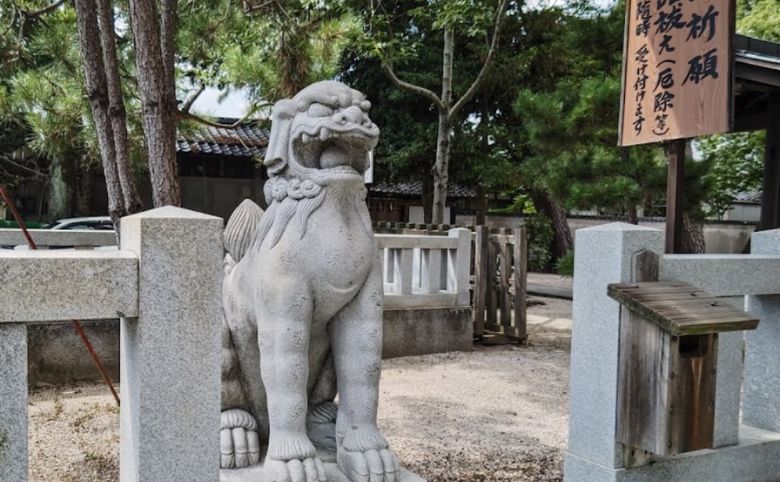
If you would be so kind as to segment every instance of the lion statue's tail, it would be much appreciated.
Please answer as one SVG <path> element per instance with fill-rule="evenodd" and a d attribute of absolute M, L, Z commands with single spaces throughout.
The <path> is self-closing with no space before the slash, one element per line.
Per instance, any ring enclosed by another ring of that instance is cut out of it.
<path fill-rule="evenodd" d="M 249 199 L 245 199 L 234 211 L 228 221 L 224 234 L 224 245 L 227 252 L 226 261 L 226 271 L 228 271 L 244 257 L 256 235 L 258 225 L 263 214 L 263 210 L 255 203 Z"/>
<path fill-rule="evenodd" d="M 235 282 L 230 275 L 237 264 L 245 255 L 249 249 L 256 234 L 258 224 L 263 214 L 263 210 L 251 200 L 245 199 L 233 212 L 227 224 L 223 237 L 226 252 L 223 265 L 224 273 L 222 331 L 222 395 L 223 409 L 233 408 L 245 406 L 246 401 L 240 379 L 240 369 L 238 357 L 233 343 L 228 321 L 228 308 L 235 303 L 230 301 L 230 297 L 236 295 L 230 287 Z"/>

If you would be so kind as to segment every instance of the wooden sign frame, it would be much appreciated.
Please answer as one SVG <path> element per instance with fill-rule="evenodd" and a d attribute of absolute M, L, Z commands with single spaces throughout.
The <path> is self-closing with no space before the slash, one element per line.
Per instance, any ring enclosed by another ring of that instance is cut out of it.
<path fill-rule="evenodd" d="M 618 145 L 627 146 L 668 141 L 731 131 L 733 127 L 734 46 L 736 0 L 627 0 L 624 33 L 622 79 Z M 649 20 L 641 23 L 642 31 L 647 33 L 644 41 L 638 32 L 638 5 L 644 6 Z M 642 57 L 642 66 L 644 81 L 638 76 L 640 70 L 636 67 Z M 650 47 L 640 56 L 641 46 Z M 631 122 L 632 116 L 639 125 L 638 131 L 635 123 Z M 664 83 L 659 74 L 666 74 Z M 662 94 L 660 105 L 656 96 Z"/>

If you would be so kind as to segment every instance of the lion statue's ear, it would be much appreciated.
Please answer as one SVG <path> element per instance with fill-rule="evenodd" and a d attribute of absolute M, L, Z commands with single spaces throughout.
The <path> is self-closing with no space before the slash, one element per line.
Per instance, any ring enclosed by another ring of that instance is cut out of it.
<path fill-rule="evenodd" d="M 291 123 L 297 112 L 297 103 L 289 99 L 284 99 L 277 102 L 273 107 L 271 119 L 272 123 L 270 136 L 264 160 L 264 164 L 271 175 L 276 174 L 283 169 L 287 165 L 289 148 Z"/>

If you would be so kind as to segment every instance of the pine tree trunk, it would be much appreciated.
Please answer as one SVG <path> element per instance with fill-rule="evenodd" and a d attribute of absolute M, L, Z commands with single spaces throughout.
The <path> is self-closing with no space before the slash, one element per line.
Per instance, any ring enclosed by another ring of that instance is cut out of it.
<path fill-rule="evenodd" d="M 118 228 L 120 219 L 126 213 L 115 158 L 114 138 L 108 111 L 109 104 L 103 59 L 100 43 L 96 6 L 93 0 L 75 0 L 79 38 L 85 76 L 87 95 L 90 103 L 96 130 L 106 183 L 108 198 L 108 213 L 114 223 Z"/>
<path fill-rule="evenodd" d="M 486 225 L 486 217 L 488 205 L 486 194 L 482 183 L 478 184 L 476 189 L 477 201 L 477 210 L 475 220 L 475 225 Z"/>
<path fill-rule="evenodd" d="M 49 168 L 48 188 L 48 216 L 51 220 L 68 217 L 71 213 L 69 208 L 71 195 L 68 184 L 65 180 L 62 158 L 57 157 L 51 160 Z"/>
<path fill-rule="evenodd" d="M 432 223 L 433 199 L 433 180 L 430 174 L 431 170 L 429 167 L 425 172 L 422 182 L 422 202 L 424 219 L 424 223 L 428 224 Z"/>
<path fill-rule="evenodd" d="M 166 1 L 163 6 L 164 29 L 165 37 L 161 39 L 161 28 L 158 22 L 158 14 L 155 0 L 130 0 L 131 22 L 134 38 L 138 85 L 142 104 L 144 137 L 145 137 L 154 203 L 155 207 L 167 205 L 181 205 L 181 199 L 177 171 L 175 146 L 176 142 L 175 117 L 176 107 L 175 92 L 172 88 L 173 80 L 172 63 L 166 64 L 166 58 L 170 62 L 172 52 L 162 50 L 162 42 L 164 38 L 166 50 L 173 47 L 170 30 L 175 28 L 175 21 L 169 18 L 170 1 Z"/>
<path fill-rule="evenodd" d="M 118 61 L 116 49 L 113 9 L 110 0 L 97 0 L 97 12 L 100 29 L 100 35 L 104 64 L 108 98 L 108 113 L 112 127 L 117 171 L 121 187 L 126 214 L 132 214 L 143 210 L 143 205 L 135 181 L 133 170 L 129 160 L 129 154 L 128 137 L 126 121 L 126 112 L 122 95 Z"/>
<path fill-rule="evenodd" d="M 703 223 L 693 220 L 688 213 L 683 213 L 682 240 L 681 253 L 697 254 L 701 254 L 705 252 L 705 242 L 703 230 Z"/>
<path fill-rule="evenodd" d="M 537 209 L 550 219 L 554 230 L 553 251 L 554 260 L 560 258 L 573 248 L 573 238 L 568 223 L 566 213 L 562 206 L 555 201 L 546 191 L 533 191 L 531 196 Z"/>
<path fill-rule="evenodd" d="M 444 34 L 442 87 L 441 100 L 443 107 L 439 109 L 439 120 L 437 138 L 436 162 L 434 168 L 434 192 L 432 222 L 436 224 L 443 224 L 448 190 L 448 171 L 450 152 L 450 144 L 451 126 L 450 109 L 452 101 L 452 79 L 454 44 L 454 29 L 450 26 L 446 26 Z"/>

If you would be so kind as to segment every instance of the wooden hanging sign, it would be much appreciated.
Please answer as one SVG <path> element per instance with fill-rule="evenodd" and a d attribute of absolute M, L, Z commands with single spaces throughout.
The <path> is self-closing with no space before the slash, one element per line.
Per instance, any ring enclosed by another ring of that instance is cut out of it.
<path fill-rule="evenodd" d="M 625 30 L 619 146 L 643 144 L 731 131 L 733 98 L 732 90 L 734 19 L 734 0 L 627 0 L 626 25 Z"/>

